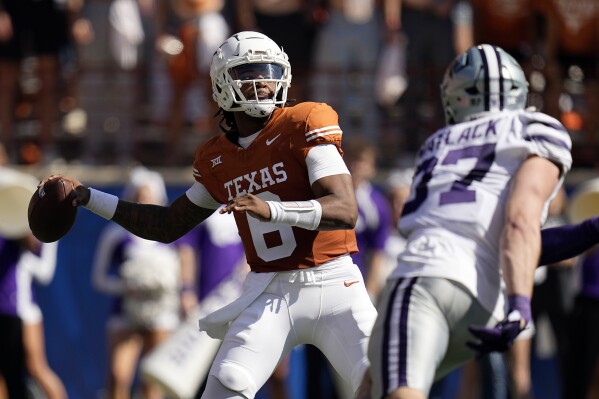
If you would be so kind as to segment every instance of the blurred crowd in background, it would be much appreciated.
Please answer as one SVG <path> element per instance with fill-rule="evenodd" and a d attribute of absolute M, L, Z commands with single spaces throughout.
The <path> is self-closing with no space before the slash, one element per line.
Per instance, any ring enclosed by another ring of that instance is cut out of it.
<path fill-rule="evenodd" d="M 592 0 L 161 0 L 1 0 L 0 11 L 0 139 L 7 148 L 12 162 L 23 164 L 46 164 L 59 160 L 95 165 L 139 162 L 147 165 L 175 166 L 188 164 L 198 143 L 220 132 L 214 114 L 217 108 L 211 98 L 209 68 L 213 51 L 234 31 L 258 30 L 272 37 L 289 55 L 292 67 L 291 103 L 308 100 L 329 102 L 338 112 L 345 136 L 364 135 L 380 150 L 378 164 L 387 168 L 411 163 L 413 154 L 426 136 L 444 124 L 437 88 L 448 61 L 476 42 L 500 45 L 521 63 L 530 81 L 530 105 L 561 120 L 573 135 L 575 167 L 595 167 L 599 146 L 599 116 L 595 110 L 598 101 L 599 2 Z"/>
<path fill-rule="evenodd" d="M 415 152 L 427 136 L 445 124 L 437 90 L 446 66 L 455 56 L 477 42 L 499 45 L 520 62 L 529 79 L 530 105 L 555 117 L 570 131 L 573 143 L 574 172 L 585 170 L 584 179 L 571 180 L 552 208 L 551 223 L 568 223 L 568 195 L 580 181 L 596 176 L 599 159 L 599 0 L 84 0 L 0 0 L 0 142 L 2 163 L 23 168 L 32 173 L 54 165 L 64 168 L 89 167 L 81 180 L 117 190 L 127 183 L 124 173 L 135 164 L 151 168 L 190 168 L 196 145 L 220 132 L 208 74 L 213 51 L 233 32 L 247 30 L 261 31 L 281 45 L 290 57 L 293 78 L 289 94 L 290 102 L 325 101 L 338 111 L 348 166 L 353 176 L 361 214 L 356 228 L 362 257 L 355 260 L 363 270 L 373 302 L 403 242 L 394 226 L 409 192 L 410 172 Z M 534 306 L 538 335 L 509 355 L 493 373 L 473 366 L 464 369 L 460 385 L 452 391 L 439 385 L 432 393 L 437 397 L 484 398 L 580 398 L 597 396 L 599 377 L 599 270 L 598 252 L 592 251 L 578 259 L 540 270 Z M 97 301 L 86 287 L 92 281 L 99 292 L 119 297 L 123 292 L 101 274 L 123 262 L 121 246 L 136 241 L 120 232 L 115 258 L 100 260 L 109 256 L 99 235 L 101 223 L 80 215 L 74 229 L 59 245 L 57 276 L 60 289 L 41 292 L 43 310 L 65 307 L 64 298 L 75 301 L 73 312 L 51 311 L 47 327 L 49 359 L 63 378 L 70 396 L 86 398 L 91 393 L 130 392 L 138 357 L 164 340 L 168 333 L 131 337 L 108 318 L 112 315 L 107 304 L 94 315 L 86 315 Z M 105 323 L 109 343 L 93 350 L 98 364 L 75 366 L 59 358 L 64 344 L 88 340 L 94 325 L 102 331 Z M 306 350 L 305 359 L 311 370 L 301 391 L 307 397 L 345 398 L 342 385 L 319 379 L 318 365 L 326 366 L 316 353 Z M 285 392 L 290 372 L 286 362 L 270 381 L 270 398 L 303 397 L 295 391 Z M 542 384 L 535 385 L 530 371 L 543 365 L 530 359 L 552 359 Z M 202 295 L 193 280 L 194 299 L 179 298 L 187 315 Z M 102 167 L 121 167 L 117 180 L 101 180 Z M 42 373 L 54 375 L 41 354 Z M 195 256 L 210 253 L 196 241 Z M 75 240 L 76 233 L 84 232 L 87 242 Z M 172 174 L 165 177 L 172 195 Z M 86 367 L 97 374 L 85 379 Z M 191 181 L 191 173 L 175 182 Z M 182 294 L 190 291 L 180 280 Z M 73 322 L 83 331 L 74 334 Z"/>

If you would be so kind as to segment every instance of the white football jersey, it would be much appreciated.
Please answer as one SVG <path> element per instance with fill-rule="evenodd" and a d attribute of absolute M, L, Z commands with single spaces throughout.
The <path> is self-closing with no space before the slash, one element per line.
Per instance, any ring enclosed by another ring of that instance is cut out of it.
<path fill-rule="evenodd" d="M 500 293 L 501 281 L 499 266 L 499 239 L 503 229 L 505 205 L 509 192 L 511 180 L 523 162 L 531 155 L 537 155 L 551 160 L 561 168 L 561 178 L 552 196 L 556 193 L 571 165 L 571 140 L 567 131 L 557 120 L 542 113 L 520 110 L 496 113 L 474 120 L 443 128 L 428 138 L 419 151 L 410 195 L 399 224 L 402 234 L 408 238 L 407 248 L 399 255 L 399 264 L 392 277 L 425 276 L 443 277 L 457 281 L 469 289 L 489 311 L 493 312 L 499 319 L 503 318 L 503 299 Z M 543 219 L 539 221 L 539 228 L 544 221 L 549 200 L 547 201 Z"/>

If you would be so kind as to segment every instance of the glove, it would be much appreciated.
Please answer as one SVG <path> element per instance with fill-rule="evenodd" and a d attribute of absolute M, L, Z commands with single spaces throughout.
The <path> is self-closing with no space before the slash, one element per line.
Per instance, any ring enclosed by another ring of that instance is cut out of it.
<path fill-rule="evenodd" d="M 498 323 L 495 327 L 474 326 L 469 326 L 469 331 L 474 337 L 478 338 L 479 342 L 467 342 L 466 345 L 477 353 L 477 359 L 485 354 L 496 351 L 499 352 L 505 352 L 512 346 L 514 341 L 519 334 L 524 331 L 532 328 L 530 322 L 531 318 L 530 299 L 523 296 L 515 295 L 509 297 L 509 311 L 507 317 Z"/>

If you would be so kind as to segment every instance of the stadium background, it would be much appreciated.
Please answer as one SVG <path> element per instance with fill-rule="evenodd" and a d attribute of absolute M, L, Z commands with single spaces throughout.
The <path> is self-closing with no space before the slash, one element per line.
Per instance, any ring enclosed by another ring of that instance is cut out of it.
<path fill-rule="evenodd" d="M 45 166 L 18 166 L 20 170 L 42 178 L 53 173 L 63 173 L 75 176 L 86 184 L 119 195 L 126 175 L 126 171 L 135 159 L 162 173 L 168 185 L 169 198 L 173 199 L 185 190 L 191 182 L 191 161 L 195 146 L 205 138 L 190 126 L 184 127 L 180 166 L 167 168 L 162 166 L 166 141 L 164 126 L 139 119 L 139 71 L 126 71 L 117 67 L 111 59 L 108 43 L 108 12 L 111 0 L 91 0 L 86 3 L 84 14 L 93 23 L 96 40 L 78 49 L 77 66 L 79 70 L 78 96 L 79 106 L 86 111 L 86 125 L 83 131 L 69 131 L 59 122 L 55 131 L 57 158 Z M 72 231 L 59 242 L 57 271 L 53 280 L 48 286 L 35 286 L 45 321 L 46 345 L 50 365 L 63 380 L 71 399 L 100 399 L 105 380 L 107 355 L 105 337 L 105 328 L 109 299 L 92 289 L 90 275 L 97 238 L 107 222 L 84 210 L 80 210 Z M 532 359 L 534 397 L 551 399 L 559 397 L 560 386 L 555 358 Z M 396 159 L 399 143 L 393 133 L 382 131 L 378 137 L 381 151 L 381 168 L 378 179 L 381 183 L 391 167 L 408 165 L 411 159 Z M 306 371 L 303 367 L 302 351 L 298 350 L 294 354 L 289 382 L 293 399 L 305 399 Z M 36 135 L 38 123 L 34 118 L 23 117 L 14 128 L 17 141 L 26 142 Z M 586 167 L 573 170 L 568 176 L 567 186 L 569 193 L 580 183 L 597 176 L 595 169 Z M 443 399 L 452 398 L 456 391 L 458 372 L 449 379 Z M 364 104 L 373 102 L 368 98 L 355 99 L 358 109 Z M 346 133 L 351 134 L 359 129 L 348 123 Z M 573 139 L 579 147 L 585 145 L 575 133 Z M 200 98 L 200 106 L 205 106 L 208 99 Z M 397 116 L 392 116 L 390 123 L 398 123 Z M 365 78 L 366 86 L 373 82 Z"/>

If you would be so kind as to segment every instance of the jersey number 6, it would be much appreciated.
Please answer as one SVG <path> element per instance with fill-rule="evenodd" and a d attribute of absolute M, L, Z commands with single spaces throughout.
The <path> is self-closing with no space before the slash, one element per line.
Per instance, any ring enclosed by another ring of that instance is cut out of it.
<path fill-rule="evenodd" d="M 296 240 L 291 226 L 279 224 L 264 223 L 253 217 L 248 214 L 246 214 L 253 244 L 257 255 L 263 260 L 267 262 L 287 257 L 291 255 L 297 246 Z M 273 247 L 268 247 L 264 238 L 265 234 L 272 233 L 277 230 L 281 238 L 281 244 Z M 280 197 L 272 192 L 267 191 L 256 194 L 259 198 L 265 201 L 280 201 Z"/>

